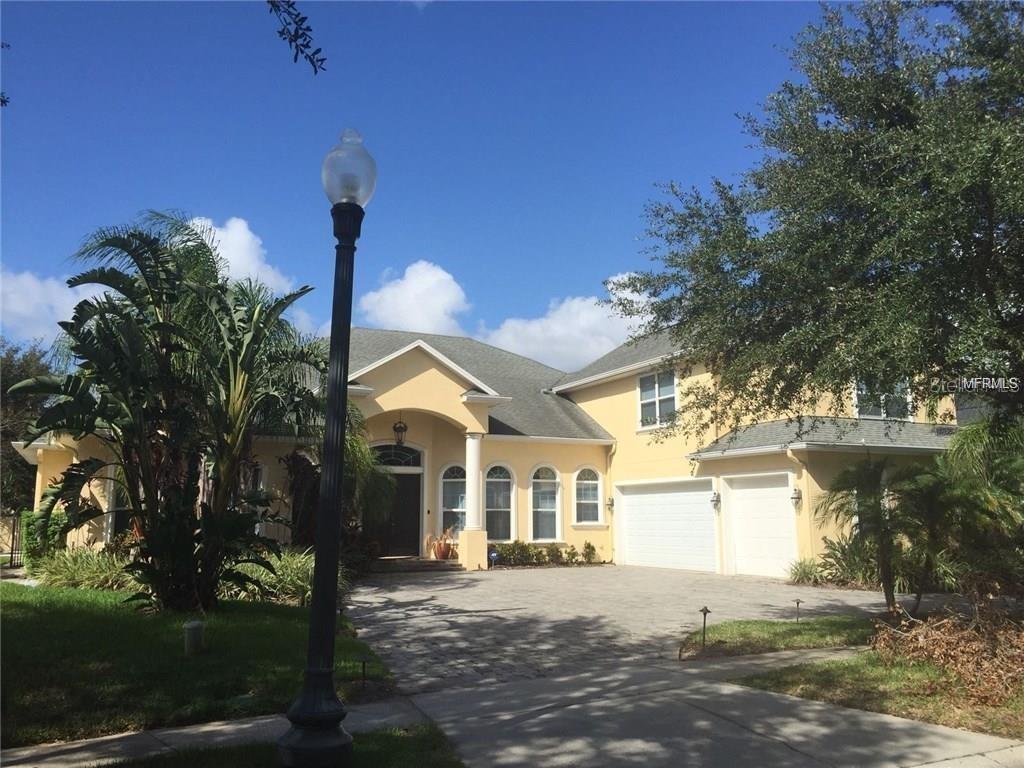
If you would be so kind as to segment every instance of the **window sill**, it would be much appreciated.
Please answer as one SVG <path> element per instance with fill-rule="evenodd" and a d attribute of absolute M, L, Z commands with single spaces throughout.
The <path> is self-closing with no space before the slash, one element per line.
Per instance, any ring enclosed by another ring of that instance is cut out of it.
<path fill-rule="evenodd" d="M 641 426 L 636 429 L 637 434 L 652 432 L 665 427 L 667 425 L 659 423 L 654 425 L 645 426 Z"/>
<path fill-rule="evenodd" d="M 606 530 L 610 526 L 606 523 L 574 523 L 570 527 L 577 530 Z"/>

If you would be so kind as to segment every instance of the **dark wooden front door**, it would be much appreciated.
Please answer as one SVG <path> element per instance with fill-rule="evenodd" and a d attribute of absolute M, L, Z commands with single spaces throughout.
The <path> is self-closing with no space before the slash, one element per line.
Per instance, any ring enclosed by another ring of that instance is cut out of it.
<path fill-rule="evenodd" d="M 395 474 L 396 483 L 394 501 L 382 544 L 382 554 L 386 556 L 419 555 L 420 514 L 421 504 L 421 474 Z"/>

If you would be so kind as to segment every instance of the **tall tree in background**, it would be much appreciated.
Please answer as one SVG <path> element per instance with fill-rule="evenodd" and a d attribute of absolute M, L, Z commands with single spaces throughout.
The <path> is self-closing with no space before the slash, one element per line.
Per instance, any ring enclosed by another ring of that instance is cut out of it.
<path fill-rule="evenodd" d="M 4 383 L 0 388 L 0 464 L 0 503 L 5 511 L 18 511 L 32 508 L 34 501 L 36 467 L 27 463 L 12 446 L 10 442 L 23 440 L 29 425 L 38 417 L 43 403 L 43 397 L 6 392 L 10 384 L 32 377 L 49 375 L 53 372 L 48 354 L 38 343 L 24 344 L 13 343 L 0 336 L 0 375 Z"/>
<path fill-rule="evenodd" d="M 610 283 L 618 311 L 644 320 L 643 332 L 670 328 L 691 361 L 707 366 L 716 381 L 686 388 L 675 427 L 700 434 L 712 426 L 734 427 L 746 418 L 808 413 L 822 392 L 832 396 L 832 413 L 839 415 L 855 380 L 868 378 L 874 391 L 891 391 L 907 380 L 914 400 L 934 415 L 941 395 L 934 383 L 963 376 L 1024 377 L 1024 5 L 1005 3 L 953 3 L 940 6 L 886 2 L 848 7 L 824 7 L 822 21 L 798 36 L 791 58 L 800 77 L 769 96 L 761 117 L 746 117 L 746 126 L 763 155 L 735 186 L 715 180 L 709 194 L 669 184 L 666 198 L 647 209 L 655 269 Z M 979 393 L 990 407 L 1009 415 L 1024 413 L 1024 385 L 1015 391 Z"/>

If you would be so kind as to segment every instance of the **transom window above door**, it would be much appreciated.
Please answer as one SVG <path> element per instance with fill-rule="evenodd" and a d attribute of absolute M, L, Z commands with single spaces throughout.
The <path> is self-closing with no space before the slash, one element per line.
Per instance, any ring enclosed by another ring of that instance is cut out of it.
<path fill-rule="evenodd" d="M 511 531 L 513 486 L 511 473 L 505 466 L 494 466 L 487 471 L 485 485 L 485 506 L 487 535 L 489 540 L 500 541 L 509 541 L 512 537 Z"/>
<path fill-rule="evenodd" d="M 375 446 L 373 450 L 377 463 L 383 466 L 420 467 L 422 463 L 422 455 L 419 450 L 405 445 L 388 444 Z"/>
<path fill-rule="evenodd" d="M 460 466 L 451 466 L 443 472 L 441 482 L 442 504 L 442 525 L 445 530 L 451 528 L 455 537 L 464 528 L 466 520 L 466 470 Z"/>
<path fill-rule="evenodd" d="M 676 409 L 675 398 L 675 375 L 673 371 L 666 371 L 639 377 L 638 383 L 640 410 L 640 427 L 650 427 L 668 423 L 671 419 Z"/>

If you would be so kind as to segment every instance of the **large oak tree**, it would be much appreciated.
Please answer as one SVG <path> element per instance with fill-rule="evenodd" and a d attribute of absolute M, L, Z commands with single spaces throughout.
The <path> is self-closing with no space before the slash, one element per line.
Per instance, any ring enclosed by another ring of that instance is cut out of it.
<path fill-rule="evenodd" d="M 879 391 L 892 391 L 908 380 L 914 401 L 936 413 L 936 381 L 979 376 L 1024 377 L 1024 6 L 1000 3 L 917 5 L 887 2 L 849 7 L 824 7 L 821 21 L 798 36 L 791 54 L 797 76 L 769 96 L 760 115 L 744 118 L 761 158 L 735 185 L 714 180 L 708 193 L 671 183 L 647 211 L 655 268 L 612 283 L 617 310 L 644 320 L 644 332 L 670 328 L 689 359 L 715 373 L 714 381 L 686 389 L 676 427 L 700 433 L 712 426 L 729 427 L 747 418 L 808 413 L 818 393 L 830 394 L 837 415 L 855 380 L 866 379 Z M 1024 412 L 1024 385 L 1017 391 L 981 392 L 988 404 L 1010 415 Z"/>

